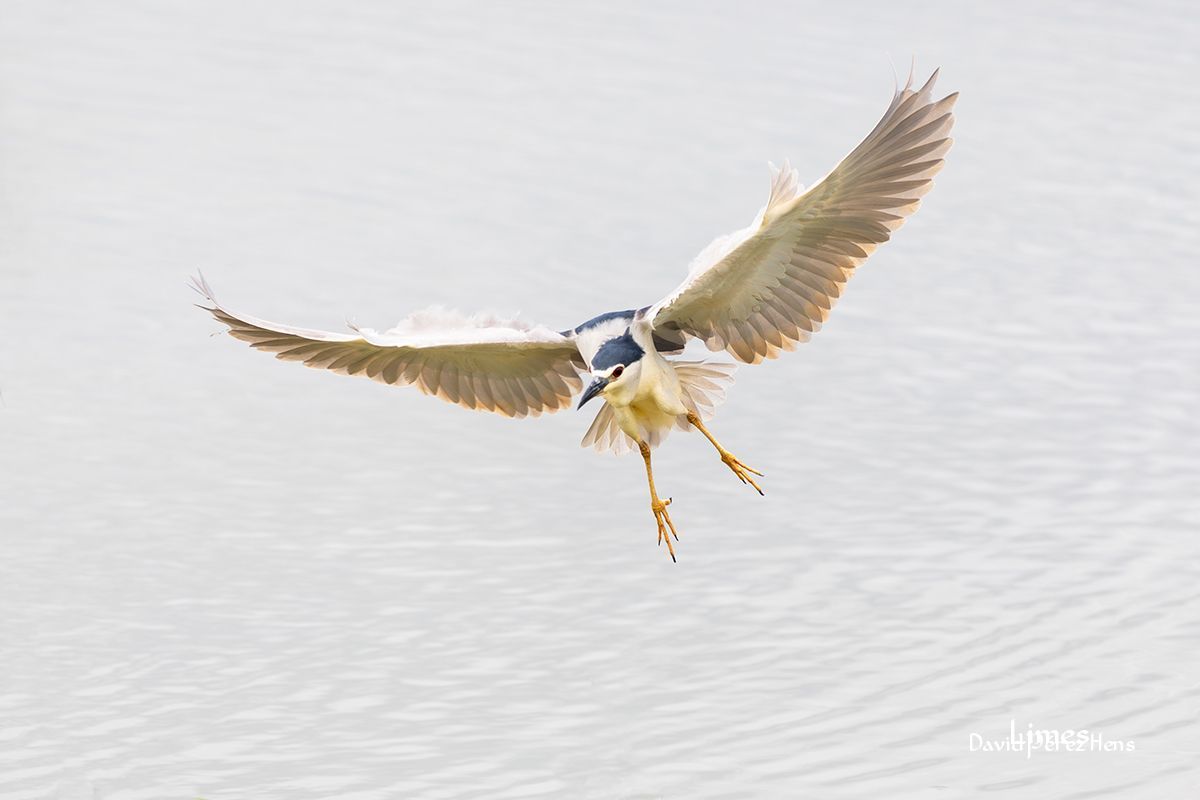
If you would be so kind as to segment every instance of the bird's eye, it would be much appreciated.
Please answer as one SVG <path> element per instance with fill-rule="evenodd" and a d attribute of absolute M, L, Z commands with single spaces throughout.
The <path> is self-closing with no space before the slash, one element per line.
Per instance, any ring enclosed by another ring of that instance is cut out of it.
<path fill-rule="evenodd" d="M 622 375 L 624 368 L 623 366 L 618 366 L 611 372 L 611 379 L 617 379 Z"/>

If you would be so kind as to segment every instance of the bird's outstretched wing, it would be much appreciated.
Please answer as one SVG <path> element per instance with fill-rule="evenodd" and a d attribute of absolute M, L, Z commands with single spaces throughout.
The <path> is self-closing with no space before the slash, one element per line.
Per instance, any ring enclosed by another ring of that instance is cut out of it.
<path fill-rule="evenodd" d="M 725 349 L 742 362 L 757 363 L 807 340 L 827 318 L 851 273 L 915 211 L 950 147 L 955 93 L 936 101 L 932 100 L 936 70 L 923 87 L 913 90 L 911 75 L 872 132 L 826 177 L 801 195 L 796 172 L 786 165 L 775 174 L 768 203 L 750 227 L 715 241 L 693 261 L 688 278 L 671 294 L 650 308 L 643 317 L 657 330 L 679 330 L 703 340 L 711 350 Z"/>
<path fill-rule="evenodd" d="M 412 384 L 424 392 L 470 409 L 492 411 L 514 418 L 566 409 L 582 385 L 579 373 L 584 364 L 573 340 L 553 330 L 516 321 L 484 317 L 467 317 L 451 312 L 436 310 L 414 314 L 392 330 L 380 333 L 359 327 L 350 335 L 289 327 L 230 311 L 217 302 L 203 275 L 193 279 L 193 286 L 210 304 L 201 306 L 228 327 L 231 335 L 279 358 L 347 375 L 362 375 L 390 385 Z"/>

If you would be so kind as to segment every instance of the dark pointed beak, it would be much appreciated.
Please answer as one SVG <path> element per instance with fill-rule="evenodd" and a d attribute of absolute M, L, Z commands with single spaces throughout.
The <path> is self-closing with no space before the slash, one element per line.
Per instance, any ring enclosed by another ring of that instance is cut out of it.
<path fill-rule="evenodd" d="M 588 386 L 581 397 L 580 401 L 577 406 L 577 409 L 581 408 L 591 399 L 602 392 L 609 382 L 606 378 L 596 378 Z"/>

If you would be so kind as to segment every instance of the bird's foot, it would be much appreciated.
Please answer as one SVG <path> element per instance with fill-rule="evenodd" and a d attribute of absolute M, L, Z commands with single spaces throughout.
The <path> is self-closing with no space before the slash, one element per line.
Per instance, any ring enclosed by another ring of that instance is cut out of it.
<path fill-rule="evenodd" d="M 751 468 L 727 451 L 721 450 L 721 459 L 743 483 L 751 485 L 760 495 L 765 495 L 762 489 L 756 482 L 751 475 L 763 476 L 763 474 Z"/>
<path fill-rule="evenodd" d="M 678 542 L 678 536 L 672 521 L 666 508 L 672 502 L 670 498 L 663 502 L 654 497 L 651 504 L 651 508 L 656 520 L 658 531 L 658 542 L 660 546 L 665 540 L 672 561 L 677 561 L 671 540 L 672 536 Z"/>

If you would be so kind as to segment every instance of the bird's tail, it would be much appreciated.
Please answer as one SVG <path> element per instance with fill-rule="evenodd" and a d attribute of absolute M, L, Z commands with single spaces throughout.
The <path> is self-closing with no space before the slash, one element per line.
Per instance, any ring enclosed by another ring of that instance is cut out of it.
<path fill-rule="evenodd" d="M 600 409 L 581 442 L 582 447 L 592 447 L 598 452 L 611 452 L 617 455 L 621 455 L 636 449 L 636 443 L 619 426 L 612 408 L 606 401 Z"/>
<path fill-rule="evenodd" d="M 716 407 L 724 401 L 728 388 L 733 384 L 736 365 L 728 362 L 676 362 L 672 362 L 683 392 L 683 403 L 691 411 L 699 415 L 703 421 L 712 417 Z M 677 419 L 677 427 L 685 431 L 689 426 L 685 416 Z"/>

